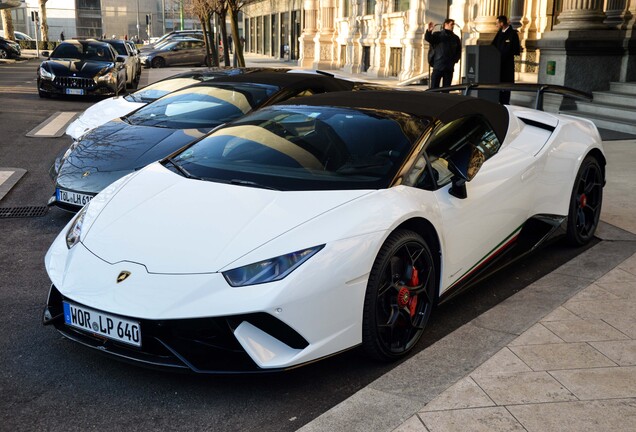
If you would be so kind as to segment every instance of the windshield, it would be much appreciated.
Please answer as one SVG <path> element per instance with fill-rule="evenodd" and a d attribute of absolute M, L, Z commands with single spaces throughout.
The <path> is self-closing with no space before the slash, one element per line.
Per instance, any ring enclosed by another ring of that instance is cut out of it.
<path fill-rule="evenodd" d="M 426 127 L 427 121 L 402 113 L 361 109 L 302 106 L 274 106 L 254 113 L 219 130 L 180 152 L 172 161 L 184 172 L 207 180 L 251 185 L 282 190 L 371 189 L 387 188 Z"/>
<path fill-rule="evenodd" d="M 140 109 L 125 119 L 131 124 L 138 125 L 170 128 L 175 129 L 206 128 L 212 128 L 235 119 L 244 115 L 264 102 L 279 89 L 275 86 L 258 84 L 241 83 L 226 85 L 220 84 L 195 86 L 172 93 Z"/>
<path fill-rule="evenodd" d="M 202 80 L 193 78 L 176 78 L 174 79 L 169 79 L 152 84 L 134 93 L 128 95 L 124 98 L 131 102 L 148 103 L 160 98 L 171 92 L 179 90 L 191 85 L 199 83 Z"/>
<path fill-rule="evenodd" d="M 51 55 L 51 58 L 62 59 L 87 60 L 96 61 L 113 62 L 114 60 L 112 53 L 107 44 L 94 42 L 82 41 L 74 41 L 72 42 L 65 42 L 61 44 L 55 49 Z"/>

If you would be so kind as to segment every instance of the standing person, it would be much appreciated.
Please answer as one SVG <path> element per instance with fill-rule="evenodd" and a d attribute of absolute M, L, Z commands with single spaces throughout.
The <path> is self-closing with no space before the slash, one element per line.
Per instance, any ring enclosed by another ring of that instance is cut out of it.
<path fill-rule="evenodd" d="M 517 31 L 510 26 L 506 16 L 502 15 L 497 17 L 496 24 L 499 29 L 494 39 L 491 44 L 497 48 L 501 55 L 500 70 L 500 83 L 515 83 L 514 56 L 519 55 L 521 50 L 520 43 Z M 501 104 L 509 104 L 510 100 L 510 91 L 502 91 L 499 98 Z"/>
<path fill-rule="evenodd" d="M 65 41 L 65 38 L 64 31 L 61 31 L 60 36 L 60 41 L 63 41 L 61 42 Z"/>
<path fill-rule="evenodd" d="M 228 52 L 231 53 L 232 53 L 232 42 L 233 44 L 232 36 L 230 35 L 228 35 L 227 38 Z"/>
<path fill-rule="evenodd" d="M 458 36 L 452 30 L 455 23 L 453 19 L 445 19 L 442 31 L 433 32 L 434 22 L 429 22 L 425 35 L 425 40 L 430 43 L 430 48 L 434 51 L 431 64 L 434 69 L 430 78 L 430 88 L 436 88 L 440 87 L 440 80 L 445 88 L 451 85 L 454 71 L 454 66 L 459 60 L 461 56 L 461 42 Z"/>

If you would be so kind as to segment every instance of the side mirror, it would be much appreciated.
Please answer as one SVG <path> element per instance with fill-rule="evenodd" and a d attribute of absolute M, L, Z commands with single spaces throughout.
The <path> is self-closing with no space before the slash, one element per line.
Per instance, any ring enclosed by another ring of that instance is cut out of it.
<path fill-rule="evenodd" d="M 48 51 L 42 51 L 41 55 L 44 57 L 48 57 L 46 58 L 50 57 L 50 52 Z"/>
<path fill-rule="evenodd" d="M 486 159 L 484 154 L 479 148 L 470 144 L 466 144 L 461 148 L 450 156 L 448 160 L 448 168 L 453 175 L 452 184 L 450 191 L 451 195 L 463 199 L 467 197 L 467 193 L 465 183 L 472 180 L 481 168 Z"/>
<path fill-rule="evenodd" d="M 126 61 L 125 57 L 121 56 L 117 56 L 116 59 L 116 63 L 124 63 Z"/>

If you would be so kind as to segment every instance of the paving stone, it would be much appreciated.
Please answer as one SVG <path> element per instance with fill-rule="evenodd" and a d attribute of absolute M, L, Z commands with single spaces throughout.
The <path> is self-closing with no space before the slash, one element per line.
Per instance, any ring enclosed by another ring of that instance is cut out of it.
<path fill-rule="evenodd" d="M 428 404 L 421 412 L 482 407 L 493 406 L 496 405 L 477 384 L 470 378 L 464 378 L 456 383 Z"/>
<path fill-rule="evenodd" d="M 551 371 L 550 374 L 566 387 L 580 399 L 587 400 L 617 398 L 632 398 L 636 397 L 636 366 L 620 367 L 590 369 Z"/>
<path fill-rule="evenodd" d="M 475 432 L 511 432 L 515 431 L 524 432 L 524 429 L 504 407 L 494 407 L 492 408 L 481 408 L 424 413 L 420 415 L 425 425 L 430 432 L 464 432 L 468 431 Z"/>
<path fill-rule="evenodd" d="M 392 432 L 428 432 L 427 428 L 424 425 L 417 415 L 414 415 L 401 425 Z"/>
<path fill-rule="evenodd" d="M 622 341 L 616 341 L 594 342 L 589 343 L 596 349 L 615 362 L 620 366 L 632 366 L 636 365 L 636 340 L 626 340 Z"/>
<path fill-rule="evenodd" d="M 509 344 L 509 346 L 534 345 L 542 344 L 559 343 L 564 341 L 540 323 L 537 323 Z M 572 314 L 578 321 L 580 319 Z"/>
<path fill-rule="evenodd" d="M 367 432 L 371 430 L 378 431 L 391 431 L 407 420 L 422 407 L 422 403 L 410 400 L 365 387 L 354 395 L 334 407 L 298 430 L 302 432 L 327 431 L 354 431 Z"/>
<path fill-rule="evenodd" d="M 623 299 L 616 300 L 594 301 L 569 301 L 564 304 L 564 307 L 579 317 L 586 320 L 601 319 L 607 319 L 630 316 L 636 316 L 636 302 L 627 302 Z"/>
<path fill-rule="evenodd" d="M 563 402 L 557 403 L 511 406 L 507 408 L 513 416 L 523 425 L 528 432 L 545 432 L 549 431 L 568 432 L 634 431 L 636 423 L 636 399 L 611 400 L 576 402 Z"/>
<path fill-rule="evenodd" d="M 595 233 L 595 236 L 602 240 L 607 241 L 632 241 L 636 240 L 636 235 L 630 232 L 605 222 L 601 220 L 599 224 Z"/>
<path fill-rule="evenodd" d="M 582 319 L 571 312 L 564 308 L 565 307 L 560 306 L 550 313 L 543 318 L 541 322 L 557 321 L 576 320 Z"/>
<path fill-rule="evenodd" d="M 521 372 L 530 372 L 532 371 L 523 361 L 507 348 L 504 348 L 481 365 L 471 373 L 471 376 L 494 375 Z"/>
<path fill-rule="evenodd" d="M 636 283 L 636 275 L 617 267 L 613 269 L 595 282 L 598 284 L 603 284 L 624 283 Z"/>
<path fill-rule="evenodd" d="M 576 400 L 576 397 L 567 389 L 546 372 L 521 372 L 521 373 L 492 376 L 479 376 L 473 378 L 477 383 L 494 402 L 499 405 L 537 403 Z"/>
<path fill-rule="evenodd" d="M 585 343 L 564 343 L 560 344 L 534 345 L 510 347 L 511 350 L 526 364 L 534 371 L 538 371 L 568 369 L 573 369 L 614 366 L 614 363 L 591 346 Z"/>
<path fill-rule="evenodd" d="M 572 297 L 571 301 L 578 301 L 601 300 L 615 300 L 619 298 L 619 297 L 613 294 L 597 284 L 592 284 L 583 290 L 573 297 Z"/>
<path fill-rule="evenodd" d="M 604 321 L 611 325 L 617 329 L 631 338 L 636 340 L 636 318 L 632 316 L 618 316 L 604 319 Z"/>
<path fill-rule="evenodd" d="M 628 272 L 632 274 L 632 275 L 636 275 L 636 254 L 633 255 L 618 266 L 619 268 Z"/>
<path fill-rule="evenodd" d="M 572 321 L 550 322 L 544 323 L 545 326 L 560 338 L 567 342 L 581 342 L 594 341 L 619 340 L 628 339 L 628 337 L 603 321 L 599 320 L 583 320 L 579 321 Z"/>
<path fill-rule="evenodd" d="M 576 278 L 591 278 L 593 282 L 607 274 L 612 269 L 622 263 L 636 251 L 636 242 L 626 241 L 617 241 L 613 242 L 601 242 L 555 270 L 550 276 L 554 276 L 558 274 L 565 275 Z"/>
<path fill-rule="evenodd" d="M 609 292 L 619 298 L 632 301 L 636 301 L 636 283 L 614 283 L 612 284 L 607 284 L 599 285 L 605 290 Z"/>

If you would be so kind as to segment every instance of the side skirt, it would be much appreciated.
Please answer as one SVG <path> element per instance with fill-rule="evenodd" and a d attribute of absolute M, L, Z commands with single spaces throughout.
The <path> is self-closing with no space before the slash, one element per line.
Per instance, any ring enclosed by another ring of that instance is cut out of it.
<path fill-rule="evenodd" d="M 478 262 L 465 274 L 448 288 L 445 292 L 441 294 L 437 304 L 441 304 L 451 299 L 462 292 L 474 286 L 494 273 L 537 249 L 548 242 L 565 234 L 565 224 L 568 217 L 552 215 L 535 215 L 518 228 Z"/>

